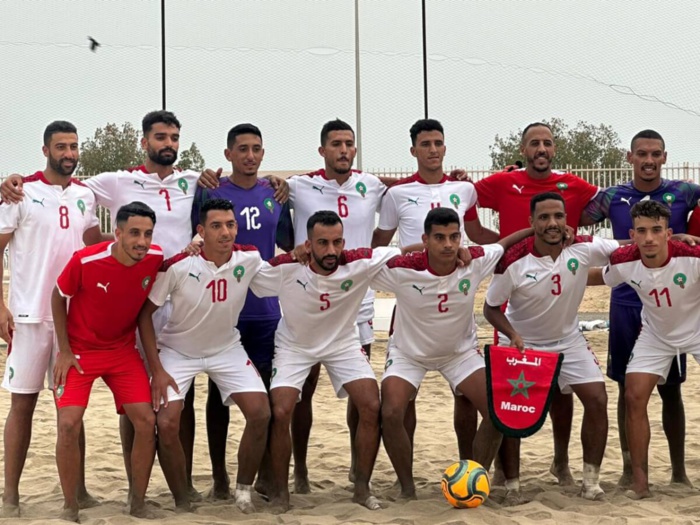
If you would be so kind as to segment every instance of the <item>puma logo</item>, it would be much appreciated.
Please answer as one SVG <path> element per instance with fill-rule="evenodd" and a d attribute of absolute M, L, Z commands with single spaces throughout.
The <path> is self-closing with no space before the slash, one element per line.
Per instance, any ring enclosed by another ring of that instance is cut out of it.
<path fill-rule="evenodd" d="M 628 206 L 631 206 L 631 197 L 629 198 L 620 197 L 620 200 L 628 204 Z"/>
<path fill-rule="evenodd" d="M 306 292 L 306 289 L 308 282 L 307 283 L 303 283 L 303 282 L 297 279 L 297 281 L 296 282 L 303 287 L 303 288 Z"/>
<path fill-rule="evenodd" d="M 526 278 L 528 278 L 533 279 L 536 283 L 537 281 L 537 273 L 533 274 L 526 274 Z"/>
<path fill-rule="evenodd" d="M 414 199 L 408 198 L 407 199 L 409 203 L 412 203 L 416 205 L 419 205 L 419 198 Z"/>
<path fill-rule="evenodd" d="M 193 278 L 200 282 L 200 278 L 201 272 L 197 274 L 189 273 L 188 275 Z"/>
<path fill-rule="evenodd" d="M 34 203 L 40 204 L 42 207 L 46 207 L 44 205 L 44 198 L 40 199 L 42 200 L 32 199 L 33 204 Z"/>
<path fill-rule="evenodd" d="M 108 291 L 108 287 L 110 283 L 104 284 L 98 282 L 97 285 L 97 287 L 103 289 L 105 292 L 106 294 Z"/>
<path fill-rule="evenodd" d="M 321 187 L 313 185 L 312 188 L 313 189 L 319 191 L 323 196 L 323 187 Z"/>
<path fill-rule="evenodd" d="M 136 180 L 134 180 L 133 183 L 141 186 L 143 190 L 144 188 L 145 190 L 145 182 L 140 181 Z"/>
<path fill-rule="evenodd" d="M 426 286 L 420 287 L 419 288 L 416 284 L 412 285 L 412 288 L 416 290 L 421 294 L 419 295 L 423 295 L 423 290 L 425 287 Z"/>
<path fill-rule="evenodd" d="M 519 187 L 515 184 L 513 184 L 512 187 L 517 190 L 519 194 L 522 194 L 523 188 L 524 190 L 524 185 Z"/>
<path fill-rule="evenodd" d="M 630 280 L 631 284 L 632 284 L 636 286 L 641 290 L 641 280 L 638 281 Z"/>

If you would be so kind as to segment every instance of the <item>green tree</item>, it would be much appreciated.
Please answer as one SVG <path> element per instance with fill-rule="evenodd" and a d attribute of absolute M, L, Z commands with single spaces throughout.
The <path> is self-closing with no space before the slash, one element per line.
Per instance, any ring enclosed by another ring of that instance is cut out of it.
<path fill-rule="evenodd" d="M 132 124 L 127 122 L 120 128 L 117 124 L 109 123 L 103 128 L 98 128 L 93 137 L 86 140 L 81 144 L 80 164 L 77 173 L 84 175 L 93 175 L 104 172 L 118 170 L 140 165 L 145 161 L 145 152 L 141 149 L 138 130 Z"/>
<path fill-rule="evenodd" d="M 621 145 L 620 137 L 609 125 L 601 124 L 597 126 L 580 120 L 575 127 L 569 127 L 560 117 L 542 121 L 549 125 L 552 129 L 557 149 L 552 167 L 562 169 L 567 167 L 590 168 L 595 170 L 581 174 L 585 179 L 594 184 L 600 185 L 602 181 L 601 172 L 594 169 L 609 167 L 618 168 L 625 165 L 626 151 Z M 519 160 L 526 164 L 520 152 L 522 129 L 504 136 L 496 135 L 494 142 L 489 148 L 492 165 L 492 169 L 500 169 Z"/>
<path fill-rule="evenodd" d="M 180 155 L 180 160 L 177 165 L 178 168 L 186 170 L 202 171 L 205 167 L 206 164 L 204 159 L 196 145 L 196 143 L 192 143 L 189 149 L 185 150 Z"/>

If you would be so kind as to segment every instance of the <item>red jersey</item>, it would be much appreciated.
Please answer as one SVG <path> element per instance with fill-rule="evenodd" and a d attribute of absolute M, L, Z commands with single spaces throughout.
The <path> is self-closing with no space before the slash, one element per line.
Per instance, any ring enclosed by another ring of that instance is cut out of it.
<path fill-rule="evenodd" d="M 499 212 L 500 234 L 501 239 L 522 229 L 529 228 L 530 206 L 530 199 L 537 194 L 545 192 L 557 192 L 564 198 L 567 216 L 567 224 L 576 230 L 578 226 L 581 214 L 587 204 L 599 191 L 598 187 L 590 184 L 574 174 L 554 171 L 547 179 L 537 179 L 531 178 L 524 168 L 512 171 L 495 173 L 475 183 L 479 206 Z"/>
<path fill-rule="evenodd" d="M 135 346 L 135 335 L 138 314 L 147 298 L 158 271 L 164 259 L 160 246 L 152 245 L 144 259 L 131 266 L 126 266 L 113 257 L 111 252 L 113 243 L 108 241 L 76 251 L 58 278 L 57 286 L 62 296 L 70 298 L 67 323 L 68 338 L 73 352 L 79 351 L 120 349 L 129 346 Z"/>

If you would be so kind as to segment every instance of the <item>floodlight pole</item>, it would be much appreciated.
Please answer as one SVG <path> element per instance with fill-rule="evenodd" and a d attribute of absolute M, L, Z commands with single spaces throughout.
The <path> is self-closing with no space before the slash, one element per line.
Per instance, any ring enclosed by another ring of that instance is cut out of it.
<path fill-rule="evenodd" d="M 422 0 L 422 33 L 423 55 L 423 77 L 424 99 L 424 106 L 425 118 L 428 119 L 428 86 L 427 63 L 427 42 L 426 19 L 426 0 Z"/>
<path fill-rule="evenodd" d="M 355 0 L 355 77 L 356 99 L 356 133 L 357 163 L 357 167 L 361 172 L 363 168 L 362 151 L 362 137 L 361 114 L 361 93 L 360 70 L 360 48 L 359 43 L 360 39 L 359 34 L 359 0 Z"/>
<path fill-rule="evenodd" d="M 166 40 L 165 31 L 165 0 L 161 0 L 161 60 L 162 80 L 161 78 L 162 86 L 162 109 L 165 110 L 166 108 L 166 57 L 165 38 Z"/>

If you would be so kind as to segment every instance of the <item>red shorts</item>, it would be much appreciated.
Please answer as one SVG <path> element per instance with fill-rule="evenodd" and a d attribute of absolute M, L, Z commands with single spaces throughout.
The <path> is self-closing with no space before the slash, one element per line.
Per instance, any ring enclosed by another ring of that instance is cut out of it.
<path fill-rule="evenodd" d="M 71 368 L 68 373 L 61 393 L 59 385 L 55 386 L 54 395 L 58 409 L 70 406 L 78 406 L 87 408 L 92 385 L 96 379 L 102 378 L 112 392 L 114 397 L 117 413 L 124 414 L 123 405 L 135 403 L 146 403 L 151 404 L 151 393 L 149 379 L 142 359 L 137 349 L 133 346 L 115 350 L 99 350 L 79 351 L 75 354 L 84 373 L 80 374 L 75 368 Z"/>

